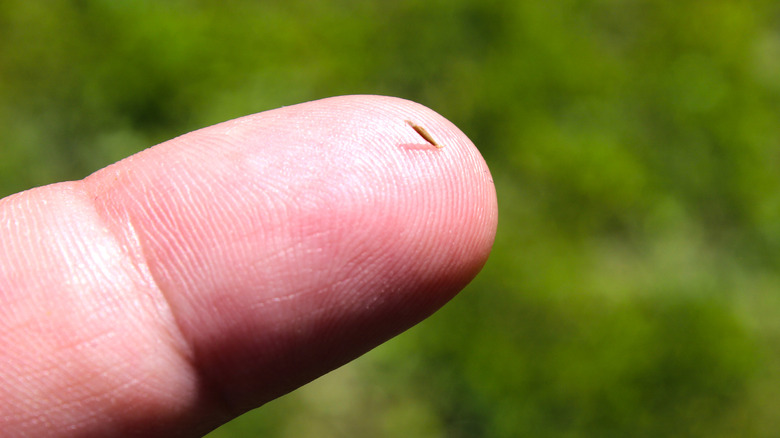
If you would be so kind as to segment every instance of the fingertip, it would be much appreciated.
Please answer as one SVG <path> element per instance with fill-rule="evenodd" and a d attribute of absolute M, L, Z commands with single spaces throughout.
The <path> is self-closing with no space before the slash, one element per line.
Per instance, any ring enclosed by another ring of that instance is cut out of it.
<path fill-rule="evenodd" d="M 99 209 L 133 227 L 153 277 L 177 318 L 178 327 L 193 349 L 196 362 L 204 377 L 240 410 L 265 402 L 351 359 L 428 316 L 462 289 L 483 267 L 495 238 L 497 211 L 495 190 L 487 166 L 473 143 L 456 126 L 432 110 L 408 100 L 381 96 L 341 96 L 277 109 L 209 127 L 178 138 L 119 163 L 89 178 Z"/>

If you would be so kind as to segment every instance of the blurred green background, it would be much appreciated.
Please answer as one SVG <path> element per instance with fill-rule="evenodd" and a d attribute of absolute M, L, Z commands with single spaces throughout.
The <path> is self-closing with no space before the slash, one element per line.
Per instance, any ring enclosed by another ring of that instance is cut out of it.
<path fill-rule="evenodd" d="M 432 318 L 351 364 L 210 434 L 212 438 L 253 436 L 276 437 L 775 437 L 780 427 L 780 3 L 772 1 L 565 0 L 555 2 L 494 0 L 375 1 L 231 0 L 130 1 L 92 0 L 39 2 L 0 0 L 0 196 L 59 180 L 81 178 L 107 164 L 178 134 L 242 115 L 332 95 L 363 93 L 394 95 L 422 102 L 456 123 L 482 151 L 496 181 L 500 207 L 499 231 L 491 260 L 471 286 Z"/>

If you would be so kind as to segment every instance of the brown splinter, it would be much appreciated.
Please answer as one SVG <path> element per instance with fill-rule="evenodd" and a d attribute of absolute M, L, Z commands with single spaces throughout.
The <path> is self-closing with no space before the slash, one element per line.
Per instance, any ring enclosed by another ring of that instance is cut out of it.
<path fill-rule="evenodd" d="M 443 145 L 441 145 L 434 140 L 432 136 L 428 133 L 426 129 L 419 125 L 409 120 L 404 121 L 411 127 L 424 139 L 432 145 L 437 148 L 443 148 Z"/>

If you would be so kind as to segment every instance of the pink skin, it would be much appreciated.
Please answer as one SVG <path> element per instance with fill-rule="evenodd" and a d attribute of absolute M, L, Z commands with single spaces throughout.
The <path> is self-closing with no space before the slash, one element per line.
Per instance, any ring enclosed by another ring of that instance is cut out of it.
<path fill-rule="evenodd" d="M 430 315 L 466 285 L 484 265 L 495 237 L 497 214 L 495 191 L 487 166 L 473 144 L 453 124 L 423 106 L 397 98 L 370 96 L 345 96 L 296 105 L 233 120 L 182 136 L 127 158 L 80 181 L 58 183 L 0 199 L 0 430 L 11 436 L 199 436 L 235 416 L 290 391 L 365 352 Z M 406 119 L 424 127 L 443 148 L 437 150 L 406 123 Z"/>

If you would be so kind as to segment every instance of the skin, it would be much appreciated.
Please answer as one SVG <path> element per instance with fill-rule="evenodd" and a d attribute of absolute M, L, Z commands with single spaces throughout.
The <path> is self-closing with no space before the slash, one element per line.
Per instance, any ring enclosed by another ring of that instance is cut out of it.
<path fill-rule="evenodd" d="M 427 317 L 461 290 L 485 264 L 494 239 L 497 219 L 496 192 L 486 164 L 473 144 L 450 122 L 421 105 L 392 97 L 346 96 L 300 104 L 237 119 L 187 134 L 139 153 L 80 180 L 35 188 L 0 200 L 0 428 L 7 436 L 200 436 L 232 418 L 284 394 L 362 354 Z M 434 149 L 404 122 L 413 119 L 447 148 Z"/>

